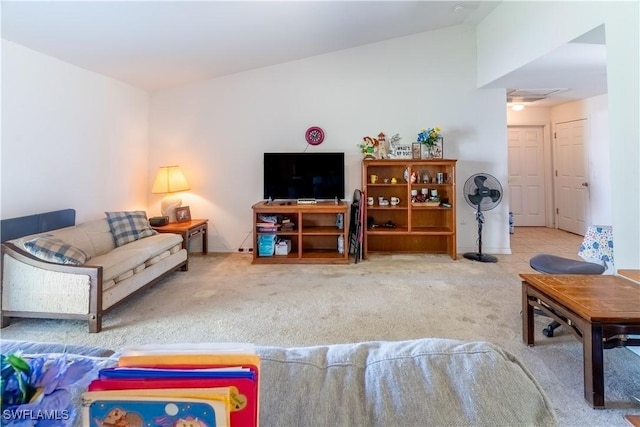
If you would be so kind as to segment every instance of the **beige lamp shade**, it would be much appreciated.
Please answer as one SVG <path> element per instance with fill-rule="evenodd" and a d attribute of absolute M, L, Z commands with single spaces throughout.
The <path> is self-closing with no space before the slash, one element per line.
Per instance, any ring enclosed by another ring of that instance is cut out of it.
<path fill-rule="evenodd" d="M 185 177 L 179 166 L 162 166 L 159 170 L 152 188 L 152 194 L 169 193 L 173 193 L 182 191 L 186 191 L 190 189 Z M 170 222 L 176 222 L 175 209 L 181 206 L 182 202 L 180 198 L 166 195 L 161 202 L 161 214 L 168 217 Z"/>
<path fill-rule="evenodd" d="M 177 192 L 190 190 L 190 188 L 182 171 L 179 166 L 162 166 L 159 170 L 152 188 L 152 193 L 156 194 Z"/>

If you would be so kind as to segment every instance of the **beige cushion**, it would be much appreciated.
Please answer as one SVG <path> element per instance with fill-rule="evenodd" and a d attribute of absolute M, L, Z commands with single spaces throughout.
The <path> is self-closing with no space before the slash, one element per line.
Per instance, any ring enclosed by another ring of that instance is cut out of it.
<path fill-rule="evenodd" d="M 87 241 L 91 249 L 87 251 L 94 256 L 105 254 L 116 248 L 115 240 L 110 230 L 108 222 L 105 217 L 100 219 L 89 221 L 76 226 L 77 229 L 81 230 L 86 237 Z"/>
<path fill-rule="evenodd" d="M 89 264 L 103 267 L 103 282 L 117 277 L 129 270 L 137 268 L 148 260 L 165 252 L 170 250 L 173 246 L 180 245 L 183 238 L 179 235 L 170 233 L 162 233 L 132 242 L 117 248 L 106 254 L 93 258 Z"/>

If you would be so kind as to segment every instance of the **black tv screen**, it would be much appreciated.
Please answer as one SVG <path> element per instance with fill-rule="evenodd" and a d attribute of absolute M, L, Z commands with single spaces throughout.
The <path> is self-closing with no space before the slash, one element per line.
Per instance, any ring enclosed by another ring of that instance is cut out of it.
<path fill-rule="evenodd" d="M 345 191 L 344 153 L 264 153 L 264 199 L 334 199 L 344 199 Z"/>

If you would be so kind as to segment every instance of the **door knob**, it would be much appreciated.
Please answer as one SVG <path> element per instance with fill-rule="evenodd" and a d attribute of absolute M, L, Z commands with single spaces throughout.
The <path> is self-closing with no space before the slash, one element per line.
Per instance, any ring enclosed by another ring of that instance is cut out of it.
<path fill-rule="evenodd" d="M 581 185 L 584 187 L 588 187 L 589 186 L 588 182 L 583 182 Z"/>

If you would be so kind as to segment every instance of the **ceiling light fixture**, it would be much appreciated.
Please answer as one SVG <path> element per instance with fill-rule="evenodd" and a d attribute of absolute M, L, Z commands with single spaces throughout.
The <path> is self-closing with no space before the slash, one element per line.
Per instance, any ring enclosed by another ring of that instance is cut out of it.
<path fill-rule="evenodd" d="M 464 9 L 464 8 L 463 4 L 459 3 L 454 6 L 453 10 L 458 13 L 462 12 Z"/>
<path fill-rule="evenodd" d="M 524 108 L 524 104 L 518 103 L 516 104 L 512 104 L 511 108 L 512 108 L 513 111 L 522 111 Z"/>

